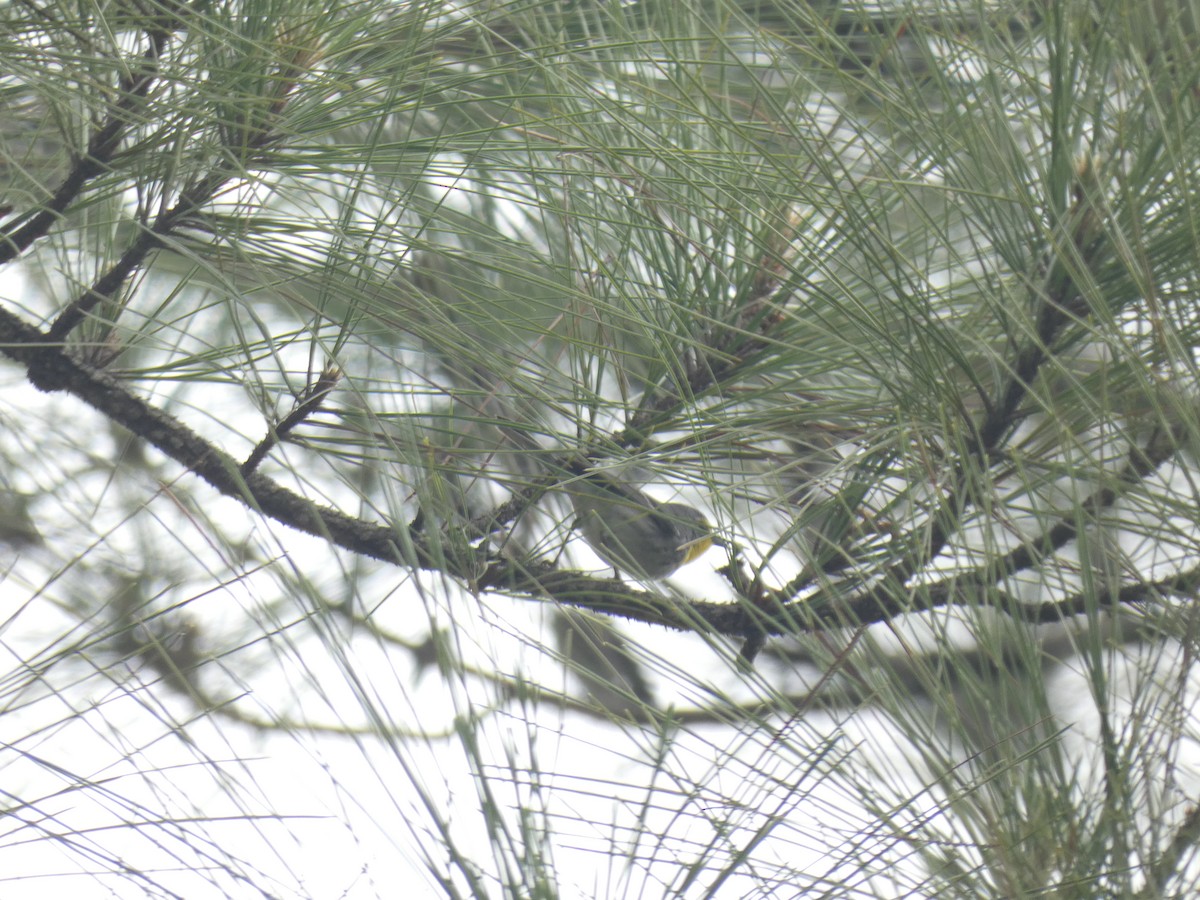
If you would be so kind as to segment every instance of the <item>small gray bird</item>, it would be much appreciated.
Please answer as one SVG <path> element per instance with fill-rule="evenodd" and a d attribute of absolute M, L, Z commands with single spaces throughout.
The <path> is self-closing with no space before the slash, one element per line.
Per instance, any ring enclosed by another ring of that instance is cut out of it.
<path fill-rule="evenodd" d="M 636 578 L 657 579 L 669 576 L 681 566 L 698 558 L 715 544 L 724 545 L 713 533 L 711 525 L 700 511 L 686 504 L 659 502 L 611 473 L 596 471 L 566 486 L 579 518 L 577 523 L 581 533 L 596 553 L 611 566 Z"/>

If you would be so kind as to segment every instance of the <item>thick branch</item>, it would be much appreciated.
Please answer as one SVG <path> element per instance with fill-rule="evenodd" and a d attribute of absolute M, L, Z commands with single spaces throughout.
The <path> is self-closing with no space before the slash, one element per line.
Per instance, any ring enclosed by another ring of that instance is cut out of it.
<path fill-rule="evenodd" d="M 32 381 L 35 371 L 41 378 L 33 383 L 44 390 L 65 390 L 145 440 L 225 495 L 236 499 L 285 524 L 364 555 L 391 562 L 401 561 L 396 531 L 388 527 L 359 520 L 329 508 L 318 505 L 256 473 L 240 474 L 240 463 L 189 429 L 182 423 L 129 392 L 123 384 L 104 373 L 88 369 L 72 359 L 46 335 L 4 310 L 0 310 L 0 352 L 29 367 Z M 418 557 L 423 554 L 417 543 Z"/>
<path fill-rule="evenodd" d="M 0 309 L 0 352 L 19 362 L 53 374 L 53 383 L 145 440 L 220 492 L 283 524 L 358 554 L 397 564 L 437 570 L 479 588 L 549 597 L 570 606 L 677 629 L 738 636 L 754 632 L 777 635 L 885 621 L 900 614 L 958 602 L 958 597 L 934 591 L 909 593 L 886 585 L 850 601 L 756 608 L 751 605 L 697 601 L 682 605 L 674 598 L 640 591 L 621 582 L 560 570 L 550 563 L 533 563 L 486 555 L 485 550 L 472 560 L 455 559 L 436 552 L 419 531 L 360 520 L 313 502 L 255 472 L 241 473 L 238 461 L 199 436 L 177 420 L 135 396 L 111 376 L 85 368 L 47 340 L 45 334 Z M 1127 586 L 1114 593 L 1089 598 L 1079 597 L 1022 608 L 1013 603 L 1002 611 L 1034 621 L 1054 621 L 1095 608 L 1142 602 L 1158 594 L 1191 591 L 1200 575 L 1188 572 L 1159 582 Z"/>

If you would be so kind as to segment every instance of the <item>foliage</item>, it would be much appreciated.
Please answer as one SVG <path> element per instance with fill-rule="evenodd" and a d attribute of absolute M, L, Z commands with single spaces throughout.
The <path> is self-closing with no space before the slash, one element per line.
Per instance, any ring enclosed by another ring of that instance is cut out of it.
<path fill-rule="evenodd" d="M 22 3 L 0 6 L 1 352 L 8 358 L 0 538 L 10 548 L 3 742 L 10 812 L 0 851 L 14 890 L 72 872 L 89 887 L 131 896 L 371 896 L 418 872 L 432 894 L 452 896 L 1161 896 L 1195 891 L 1196 517 L 1197 66 L 1191 5 L 1107 0 L 1038 3 L 462 2 L 249 0 Z M 595 468 L 705 511 L 726 545 L 664 583 L 611 577 L 573 532 L 570 493 Z"/>

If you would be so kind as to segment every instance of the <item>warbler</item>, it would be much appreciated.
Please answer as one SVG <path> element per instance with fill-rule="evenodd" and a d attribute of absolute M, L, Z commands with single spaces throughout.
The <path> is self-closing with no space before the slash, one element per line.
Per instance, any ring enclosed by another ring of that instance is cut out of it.
<path fill-rule="evenodd" d="M 638 578 L 659 579 L 670 575 L 681 566 L 698 558 L 714 545 L 725 545 L 713 533 L 711 525 L 700 511 L 684 503 L 664 503 L 653 498 L 614 475 L 603 472 L 592 472 L 567 487 L 579 519 L 577 524 L 582 535 L 600 558 L 616 569 Z"/>

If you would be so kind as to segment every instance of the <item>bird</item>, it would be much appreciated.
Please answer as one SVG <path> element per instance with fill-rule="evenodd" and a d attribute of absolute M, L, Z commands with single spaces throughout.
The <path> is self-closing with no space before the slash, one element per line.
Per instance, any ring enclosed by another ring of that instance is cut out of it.
<path fill-rule="evenodd" d="M 593 471 L 566 486 L 578 517 L 576 525 L 584 538 L 601 559 L 617 570 L 638 578 L 654 580 L 667 577 L 683 565 L 697 559 L 715 545 L 724 546 L 703 513 L 688 504 L 657 501 L 617 475 L 603 471 Z"/>

